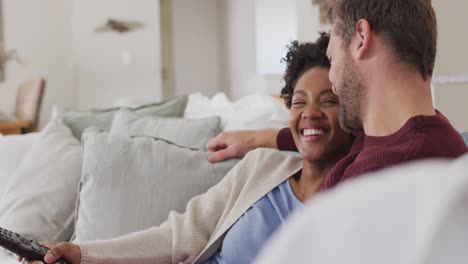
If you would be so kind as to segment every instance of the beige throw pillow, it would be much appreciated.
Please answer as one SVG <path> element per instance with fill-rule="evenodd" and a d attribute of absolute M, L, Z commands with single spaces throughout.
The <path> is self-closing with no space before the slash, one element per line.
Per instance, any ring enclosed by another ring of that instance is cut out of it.
<path fill-rule="evenodd" d="M 129 136 L 149 136 L 164 140 L 176 145 L 196 149 L 206 149 L 207 143 L 219 133 L 221 120 L 219 117 L 215 116 L 198 119 L 192 119 L 174 118 L 147 116 L 142 116 L 129 109 L 121 109 L 116 113 L 110 129 L 111 133 L 117 133 Z"/>
<path fill-rule="evenodd" d="M 83 136 L 83 173 L 76 216 L 75 242 L 80 242 L 111 238 L 159 225 L 166 220 L 170 211 L 184 212 L 187 203 L 192 197 L 205 192 L 212 186 L 219 182 L 230 169 L 236 164 L 238 160 L 233 160 L 214 164 L 207 161 L 208 152 L 201 150 L 194 150 L 173 145 L 163 141 L 148 137 L 136 137 L 132 138 L 118 134 L 102 132 L 96 129 L 88 129 Z"/>
<path fill-rule="evenodd" d="M 71 129 L 73 134 L 76 138 L 81 139 L 81 136 L 84 130 L 89 127 L 96 127 L 105 130 L 109 130 L 115 114 L 121 107 L 105 109 L 98 109 L 87 111 L 83 111 L 67 112 L 62 115 L 62 119 L 65 125 L 66 125 Z M 145 115 L 169 117 L 179 117 L 183 116 L 188 100 L 188 96 L 178 96 L 180 97 L 175 97 L 156 103 L 141 106 L 131 109 L 141 115 Z"/>

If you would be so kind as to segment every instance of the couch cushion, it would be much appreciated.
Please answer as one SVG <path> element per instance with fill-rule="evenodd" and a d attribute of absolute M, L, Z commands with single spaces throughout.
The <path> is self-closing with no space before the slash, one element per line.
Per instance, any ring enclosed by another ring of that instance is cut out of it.
<path fill-rule="evenodd" d="M 116 114 L 112 123 L 111 132 L 129 136 L 149 136 L 169 141 L 169 142 L 180 146 L 197 149 L 206 149 L 207 143 L 219 133 L 221 119 L 216 116 L 209 117 L 198 119 L 171 118 L 147 116 L 142 116 L 129 109 L 121 109 Z"/>
<path fill-rule="evenodd" d="M 4 191 L 4 189 L 11 178 L 27 152 L 34 142 L 38 134 L 39 133 L 30 133 L 23 135 L 14 135 L 0 136 L 0 198 L 1 200 L 1 195 Z"/>
<path fill-rule="evenodd" d="M 38 136 L 20 164 L 5 188 L 0 204 L 0 226 L 27 236 L 34 239 L 54 241 L 62 241 L 67 240 L 71 237 L 73 230 L 74 211 L 81 172 L 82 158 L 82 149 L 80 143 L 71 134 L 70 130 L 59 121 L 51 121 Z"/>
<path fill-rule="evenodd" d="M 110 129 L 112 121 L 116 112 L 121 108 L 100 109 L 85 111 L 67 112 L 61 115 L 63 122 L 71 129 L 74 136 L 79 139 L 84 130 L 89 127 L 96 127 L 105 130 Z M 141 106 L 131 109 L 139 114 L 144 115 L 150 115 L 168 117 L 179 117 L 183 115 L 188 100 L 188 96 L 181 96 L 168 99 L 161 102 Z"/>
<path fill-rule="evenodd" d="M 280 101 L 269 95 L 253 94 L 243 97 L 235 101 L 230 101 L 225 94 L 218 93 L 211 99 L 200 94 L 192 94 L 190 95 L 188 104 L 184 114 L 184 118 L 200 118 L 215 115 L 220 116 L 222 120 L 221 126 L 223 131 L 237 130 L 273 128 L 285 128 L 288 124 L 289 110 Z"/>
<path fill-rule="evenodd" d="M 173 210 L 184 213 L 186 204 L 191 198 L 206 191 L 215 184 L 236 164 L 238 160 L 231 160 L 226 162 L 213 164 L 207 161 L 208 152 L 179 147 L 160 140 L 148 137 L 129 137 L 118 134 L 102 132 L 96 129 L 91 128 L 84 133 L 82 143 L 84 148 L 83 163 L 83 172 L 76 216 L 75 242 L 80 242 L 111 238 L 158 225 L 167 219 L 169 212 Z"/>

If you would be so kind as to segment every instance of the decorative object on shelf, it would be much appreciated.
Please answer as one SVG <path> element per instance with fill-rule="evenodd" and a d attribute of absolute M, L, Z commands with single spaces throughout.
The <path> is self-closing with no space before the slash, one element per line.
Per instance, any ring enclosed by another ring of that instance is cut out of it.
<path fill-rule="evenodd" d="M 321 24 L 325 24 L 329 23 L 328 18 L 328 12 L 330 8 L 330 1 L 328 0 L 312 0 L 312 3 L 316 5 L 319 5 L 320 22 Z"/>
<path fill-rule="evenodd" d="M 130 21 L 120 20 L 109 18 L 105 24 L 97 27 L 94 32 L 112 32 L 125 33 L 142 28 L 145 26 L 143 23 L 136 21 Z"/>
<path fill-rule="evenodd" d="M 19 57 L 17 54 L 16 50 L 13 49 L 9 50 L 5 49 L 3 45 L 1 43 L 0 46 L 0 71 L 4 72 L 6 64 L 11 61 L 15 61 L 21 64 L 23 64 L 23 62 Z"/>

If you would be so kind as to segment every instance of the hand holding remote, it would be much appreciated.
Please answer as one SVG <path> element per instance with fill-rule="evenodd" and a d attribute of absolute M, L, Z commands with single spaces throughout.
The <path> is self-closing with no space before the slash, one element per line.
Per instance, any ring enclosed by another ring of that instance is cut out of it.
<path fill-rule="evenodd" d="M 60 243 L 48 242 L 40 242 L 40 244 L 50 249 L 47 253 L 42 261 L 32 261 L 30 260 L 26 263 L 31 264 L 41 264 L 45 263 L 49 264 L 56 263 L 64 263 L 59 260 L 66 259 L 70 261 L 64 262 L 70 264 L 81 264 L 81 252 L 80 247 L 76 245 L 71 243 L 64 242 Z M 18 261 L 22 262 L 23 258 L 22 257 L 18 257 Z"/>
<path fill-rule="evenodd" d="M 70 243 L 62 243 L 58 244 L 50 243 L 40 244 L 32 240 L 27 239 L 18 234 L 2 228 L 0 228 L 0 246 L 18 255 L 18 260 L 23 260 L 23 258 L 27 259 L 30 263 L 34 263 L 35 260 L 42 264 L 45 259 L 45 263 L 74 264 L 79 264 L 81 256 L 81 251 L 78 246 Z M 73 261 L 67 261 L 64 259 L 71 260 Z"/>

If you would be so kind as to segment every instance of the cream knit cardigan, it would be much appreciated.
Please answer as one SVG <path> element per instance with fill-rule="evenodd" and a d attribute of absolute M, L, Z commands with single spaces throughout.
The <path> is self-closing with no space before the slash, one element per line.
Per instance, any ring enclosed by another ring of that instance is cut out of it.
<path fill-rule="evenodd" d="M 218 250 L 227 231 L 255 202 L 302 168 L 302 158 L 296 156 L 286 155 L 276 150 L 268 149 L 258 149 L 252 151 L 229 172 L 219 183 L 211 188 L 205 193 L 191 199 L 188 204 L 184 215 L 173 211 L 169 215 L 168 220 L 159 226 L 125 236 L 109 240 L 84 243 L 79 244 L 81 251 L 81 264 L 108 264 L 183 263 L 202 263 L 208 259 Z"/>

